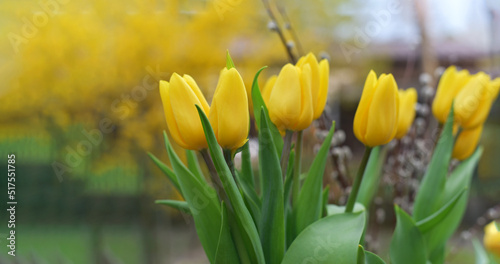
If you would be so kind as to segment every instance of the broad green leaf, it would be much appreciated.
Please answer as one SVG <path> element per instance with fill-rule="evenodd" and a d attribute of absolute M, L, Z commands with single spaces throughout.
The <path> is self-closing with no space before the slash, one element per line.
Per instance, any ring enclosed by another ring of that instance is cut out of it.
<path fill-rule="evenodd" d="M 228 70 L 232 68 L 236 68 L 235 67 L 234 63 L 230 55 L 228 49 L 226 52 L 226 67 Z"/>
<path fill-rule="evenodd" d="M 232 207 L 234 211 L 234 215 L 240 227 L 243 228 L 242 232 L 245 232 L 249 239 L 253 248 L 251 249 L 246 248 L 249 252 L 253 252 L 254 256 L 259 264 L 265 262 L 264 256 L 261 243 L 258 232 L 250 213 L 245 204 L 230 170 L 226 164 L 221 150 L 218 144 L 212 128 L 205 113 L 196 105 L 202 123 L 209 148 L 210 153 L 214 163 L 217 172 L 221 180 L 224 189 L 230 201 Z"/>
<path fill-rule="evenodd" d="M 426 254 L 426 250 L 423 238 L 414 220 L 405 212 L 396 205 L 395 210 L 397 221 L 396 226 L 390 246 L 390 255 L 391 263 L 420 264 L 426 264 L 427 260 Z"/>
<path fill-rule="evenodd" d="M 368 264 L 385 264 L 385 262 L 377 255 L 371 252 L 367 251 L 365 251 L 365 263 Z"/>
<path fill-rule="evenodd" d="M 268 66 L 264 66 L 256 74 L 253 81 L 251 94 L 253 105 L 254 116 L 256 125 L 259 130 L 261 122 L 261 108 L 264 107 L 265 115 L 269 121 L 269 117 L 268 110 L 263 99 L 259 88 L 258 81 L 258 77 L 261 71 Z M 283 146 L 283 139 L 279 131 L 273 123 L 269 123 L 269 128 L 278 154 L 281 158 L 281 153 Z"/>
<path fill-rule="evenodd" d="M 191 150 L 186 150 L 186 153 L 188 168 L 193 174 L 193 175 L 197 176 L 200 180 L 205 181 L 206 181 L 201 169 L 195 152 Z"/>
<path fill-rule="evenodd" d="M 447 215 L 445 218 L 438 222 L 431 232 L 424 233 L 424 237 L 429 254 L 432 255 L 434 250 L 439 250 L 453 234 L 459 225 L 465 212 L 467 204 L 472 176 L 482 154 L 482 149 L 480 146 L 473 155 L 466 160 L 462 161 L 454 170 L 448 178 L 444 189 L 439 198 L 438 205 L 442 207 L 447 203 L 452 200 L 457 193 L 467 188 L 464 194 L 460 197 L 451 211 Z"/>
<path fill-rule="evenodd" d="M 262 245 L 267 263 L 272 264 L 274 263 L 279 264 L 283 257 L 285 250 L 285 229 L 284 210 L 283 183 L 279 157 L 276 151 L 271 133 L 269 129 L 269 124 L 264 112 L 264 108 L 261 109 L 261 123 L 259 133 L 259 162 L 260 172 L 263 176 L 262 205 L 261 221 L 259 230 Z"/>
<path fill-rule="evenodd" d="M 151 153 L 147 152 L 149 156 L 162 172 L 168 177 L 171 182 L 180 193 L 181 191 L 177 177 L 173 171 L 164 163 L 157 158 L 156 156 Z"/>
<path fill-rule="evenodd" d="M 327 158 L 331 144 L 331 142 L 335 128 L 335 122 L 333 122 L 329 132 L 323 143 L 312 164 L 299 194 L 296 208 L 293 208 L 296 226 L 295 225 L 296 235 L 297 235 L 308 226 L 319 219 L 321 218 L 322 204 L 322 191 L 323 177 Z"/>
<path fill-rule="evenodd" d="M 490 264 L 490 261 L 487 253 L 482 245 L 477 239 L 478 238 L 474 238 L 472 241 L 475 253 L 475 264 Z"/>
<path fill-rule="evenodd" d="M 464 193 L 465 193 L 467 189 L 463 189 L 462 191 L 456 194 L 454 198 L 429 217 L 426 218 L 417 222 L 417 225 L 422 234 L 427 233 L 425 232 L 431 231 L 432 233 L 432 229 L 444 219 L 452 210 Z"/>
<path fill-rule="evenodd" d="M 358 195 L 356 201 L 362 204 L 367 208 L 369 208 L 374 197 L 378 190 L 380 180 L 382 173 L 382 167 L 384 163 L 386 151 L 381 151 L 381 147 L 377 146 L 372 149 L 365 171 L 363 177 Z"/>
<path fill-rule="evenodd" d="M 174 151 L 168 140 L 166 133 L 164 133 L 165 143 L 167 148 L 167 152 L 175 173 L 178 177 L 180 187 L 189 206 L 194 219 L 196 229 L 198 236 L 207 256 L 211 263 L 216 263 L 217 247 L 222 247 L 226 252 L 221 256 L 217 256 L 219 263 L 238 263 L 238 255 L 231 236 L 229 229 L 221 229 L 222 224 L 221 219 L 221 211 L 220 204 L 214 189 L 205 182 L 201 181 L 188 170 Z"/>
<path fill-rule="evenodd" d="M 368 225 L 368 216 L 369 218 L 368 212 L 364 206 L 360 203 L 356 202 L 353 209 L 353 212 L 364 212 L 365 218 L 365 224 L 363 228 L 363 231 L 362 236 L 359 243 L 362 244 L 364 240 L 364 236 Z M 345 213 L 345 206 L 341 206 L 330 204 L 326 205 L 327 215 L 332 215 Z"/>
<path fill-rule="evenodd" d="M 439 208 L 438 204 L 440 196 L 445 188 L 446 178 L 453 148 L 454 140 L 452 132 L 453 128 L 453 106 L 452 106 L 446 122 L 433 154 L 429 165 L 423 178 L 415 200 L 413 215 L 414 221 L 419 221 L 431 215 L 436 210 Z"/>
<path fill-rule="evenodd" d="M 158 204 L 166 205 L 175 209 L 177 209 L 183 212 L 185 212 L 191 214 L 191 212 L 188 204 L 186 201 L 172 200 L 156 200 L 155 203 Z"/>
<path fill-rule="evenodd" d="M 327 207 L 327 214 L 330 215 L 341 214 L 345 212 L 345 206 L 340 206 L 332 204 L 328 204 Z M 366 210 L 363 204 L 359 203 L 355 203 L 353 210 L 353 212 L 365 212 L 366 214 Z"/>
<path fill-rule="evenodd" d="M 363 212 L 359 213 L 345 213 L 327 216 L 315 222 L 302 231 L 299 235 L 293 242 L 287 251 L 283 260 L 282 264 L 311 263 L 320 264 L 343 263 L 349 264 L 356 263 L 359 242 L 365 221 L 365 217 Z"/>

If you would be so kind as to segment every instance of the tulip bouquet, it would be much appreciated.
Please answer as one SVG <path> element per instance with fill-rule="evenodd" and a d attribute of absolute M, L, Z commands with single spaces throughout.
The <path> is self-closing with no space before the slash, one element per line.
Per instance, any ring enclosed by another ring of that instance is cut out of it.
<path fill-rule="evenodd" d="M 328 133 L 305 176 L 301 175 L 302 131 L 321 115 L 325 106 L 329 79 L 329 65 L 327 60 L 318 61 L 312 53 L 303 57 L 295 64 L 286 64 L 277 76 L 272 76 L 261 91 L 257 81 L 262 69 L 258 70 L 248 95 L 241 77 L 228 53 L 226 67 L 222 70 L 210 107 L 192 76 L 174 73 L 168 82 L 160 81 L 160 92 L 170 137 L 175 143 L 186 150 L 187 163 L 183 163 L 171 144 L 168 135 L 164 133 L 166 147 L 172 169 L 150 153 L 151 158 L 166 175 L 185 200 L 158 200 L 157 203 L 170 206 L 192 215 L 198 236 L 210 263 L 385 263 L 380 257 L 363 248 L 368 216 L 366 209 L 376 190 L 383 156 L 380 151 L 381 145 L 405 136 L 414 119 L 418 92 L 412 88 L 400 92 L 392 74 L 376 75 L 372 70 L 368 75 L 354 120 L 354 134 L 367 147 L 345 206 L 328 204 L 328 187 L 323 187 L 323 177 L 335 127 L 334 121 Z M 477 145 L 483 124 L 500 85 L 499 79 L 492 81 L 483 73 L 472 76 L 450 67 L 441 79 L 432 112 L 442 124 L 442 132 L 416 198 L 412 217 L 396 205 L 397 224 L 392 240 L 390 254 L 391 263 L 443 263 L 446 242 L 457 227 L 464 212 L 471 178 L 482 151 Z M 248 140 L 250 118 L 248 96 L 253 100 L 253 115 L 258 132 L 258 171 L 253 171 Z M 447 176 L 452 156 L 463 161 Z M 197 152 L 203 157 L 208 175 L 204 175 L 197 158 Z M 241 151 L 241 169 L 234 168 L 234 156 Z M 476 89 L 483 89 L 479 97 L 469 98 Z M 478 100 L 475 109 L 471 107 L 470 100 Z"/>

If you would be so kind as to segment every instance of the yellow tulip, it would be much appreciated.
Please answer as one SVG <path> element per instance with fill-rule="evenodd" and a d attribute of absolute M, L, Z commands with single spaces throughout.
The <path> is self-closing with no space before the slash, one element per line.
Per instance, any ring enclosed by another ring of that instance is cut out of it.
<path fill-rule="evenodd" d="M 297 61 L 297 66 L 303 69 L 304 66 L 308 64 L 311 69 L 311 93 L 314 113 L 313 114 L 313 120 L 319 118 L 323 111 L 326 104 L 329 82 L 329 65 L 328 60 L 324 59 L 319 63 L 313 53 L 310 53 L 305 56 L 300 58 L 298 62 Z"/>
<path fill-rule="evenodd" d="M 377 79 L 376 75 L 374 71 L 370 71 L 366 80 L 362 95 L 355 115 L 353 128 L 355 136 L 363 143 L 367 146 L 372 147 L 385 144 L 391 141 L 396 135 L 398 124 L 399 98 L 397 85 L 392 74 L 387 75 L 383 74 Z"/>
<path fill-rule="evenodd" d="M 411 126 L 415 117 L 415 107 L 417 100 L 417 93 L 415 88 L 410 88 L 406 90 L 399 90 L 399 108 L 398 123 L 397 132 L 395 137 L 398 139 L 402 138 L 407 132 Z"/>
<path fill-rule="evenodd" d="M 269 100 L 271 92 L 275 84 L 277 79 L 277 75 L 272 75 L 266 82 L 261 91 L 263 99 L 267 107 L 269 104 Z"/>
<path fill-rule="evenodd" d="M 462 160 L 466 159 L 472 155 L 477 147 L 483 128 L 483 126 L 479 126 L 479 127 L 471 129 L 466 129 L 461 132 L 458 137 L 453 148 L 452 157 L 457 159 Z"/>
<path fill-rule="evenodd" d="M 483 242 L 486 249 L 490 252 L 494 254 L 498 257 L 500 258 L 500 231 L 497 227 L 495 223 L 496 222 L 492 222 L 486 226 L 485 227 L 485 233 L 484 240 Z"/>
<path fill-rule="evenodd" d="M 313 117 L 313 108 L 311 94 L 311 66 L 305 65 L 302 69 L 291 64 L 286 64 L 281 70 L 277 78 L 274 86 L 269 97 L 269 101 L 268 108 L 271 121 L 276 125 L 279 130 L 288 130 L 299 131 L 305 129 L 312 123 Z"/>
<path fill-rule="evenodd" d="M 238 71 L 234 68 L 228 69 L 224 68 L 221 72 L 217 86 L 212 100 L 211 109 L 208 117 L 219 144 L 223 149 L 234 150 L 242 146 L 246 143 L 249 130 L 249 115 L 247 94 L 243 80 Z"/>
<path fill-rule="evenodd" d="M 437 120 L 441 123 L 445 123 L 451 107 L 453 101 L 457 95 L 471 78 L 469 72 L 466 70 L 457 71 L 456 66 L 449 66 L 443 74 L 439 82 L 436 95 L 433 102 L 432 109 L 434 115 Z"/>
<path fill-rule="evenodd" d="M 210 109 L 206 100 L 194 79 L 188 75 L 181 76 L 174 72 L 170 79 L 170 83 L 162 80 L 159 87 L 168 129 L 172 137 L 177 144 L 183 148 L 193 150 L 199 150 L 207 147 L 207 144 L 202 125 L 197 111 L 195 105 L 199 105 L 207 115 Z"/>
<path fill-rule="evenodd" d="M 497 96 L 500 85 L 500 82 L 498 78 L 493 81 L 490 81 L 490 77 L 486 74 L 481 72 L 472 77 L 472 78 L 458 94 L 455 100 L 455 119 L 464 129 L 470 129 L 482 125 L 487 118 L 490 111 L 491 107 Z"/>

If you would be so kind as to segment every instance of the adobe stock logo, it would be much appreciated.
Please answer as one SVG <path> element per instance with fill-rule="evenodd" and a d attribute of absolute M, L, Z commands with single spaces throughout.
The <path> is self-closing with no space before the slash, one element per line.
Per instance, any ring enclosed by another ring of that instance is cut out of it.
<path fill-rule="evenodd" d="M 385 27 L 386 27 L 390 24 L 393 18 L 393 15 L 398 14 L 402 11 L 401 1 L 407 1 L 405 0 L 390 0 L 387 4 L 386 8 L 378 11 L 371 11 L 372 19 L 367 22 L 363 28 L 358 27 L 354 27 L 354 35 L 352 40 L 352 44 L 345 41 L 340 44 L 340 48 L 345 59 L 348 64 L 352 61 L 352 55 L 359 53 L 371 43 L 372 39 L 379 35 Z"/>

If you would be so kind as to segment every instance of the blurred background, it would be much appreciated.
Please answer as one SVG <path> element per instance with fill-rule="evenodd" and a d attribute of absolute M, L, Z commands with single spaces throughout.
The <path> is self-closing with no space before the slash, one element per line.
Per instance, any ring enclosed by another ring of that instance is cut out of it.
<path fill-rule="evenodd" d="M 6 255 L 7 214 L 0 213 L 0 263 L 208 263 L 199 244 L 191 217 L 153 203 L 155 199 L 180 198 L 146 154 L 150 152 L 168 164 L 162 138 L 166 125 L 158 89 L 159 79 L 168 80 L 173 72 L 193 76 L 210 102 L 220 72 L 225 65 L 225 53 L 228 49 L 248 88 L 260 66 L 270 66 L 261 74 L 260 85 L 290 60 L 287 49 L 296 57 L 311 52 L 330 61 L 330 86 L 327 109 L 321 119 L 306 132 L 305 151 L 314 156 L 327 120 L 336 120 L 339 131 L 324 184 L 331 184 L 330 203 L 345 204 L 344 192 L 361 158 L 362 146 L 352 134 L 352 122 L 364 81 L 371 68 L 377 73 L 393 73 L 400 88 L 416 87 L 420 94 L 416 121 L 407 143 L 416 142 L 421 128 L 428 137 L 436 126 L 429 108 L 440 75 L 445 67 L 453 64 L 473 72 L 484 71 L 495 77 L 500 76 L 500 2 L 495 0 L 370 0 L 279 0 L 271 1 L 217 0 L 125 0 L 121 1 L 75 0 L 2 0 L 0 4 L 0 151 L 0 171 L 7 171 L 7 154 L 16 154 L 16 238 L 16 258 Z M 481 139 L 486 149 L 473 182 L 469 206 L 460 230 L 450 243 L 448 263 L 472 263 L 474 258 L 469 236 L 482 237 L 482 227 L 490 219 L 498 215 L 500 181 L 498 157 L 500 153 L 500 104 L 496 100 Z M 369 248 L 387 259 L 387 246 L 395 224 L 391 205 L 409 203 L 400 197 L 398 184 L 412 184 L 411 180 L 394 180 L 394 165 L 384 169 L 384 176 L 371 213 Z M 7 180 L 5 176 L 0 182 L 1 211 L 6 213 Z M 387 164 L 394 163 L 388 154 Z"/>

